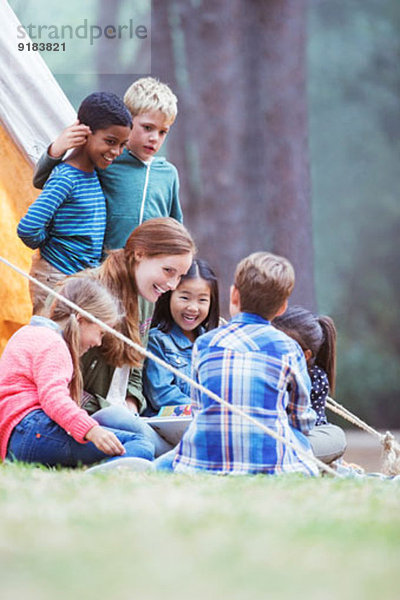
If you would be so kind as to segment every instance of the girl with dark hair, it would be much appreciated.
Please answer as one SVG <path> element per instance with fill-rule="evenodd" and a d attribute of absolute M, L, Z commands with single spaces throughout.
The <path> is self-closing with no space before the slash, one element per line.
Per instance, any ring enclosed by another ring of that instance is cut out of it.
<path fill-rule="evenodd" d="M 207 262 L 197 258 L 192 264 L 187 274 L 182 277 L 179 285 L 175 290 L 163 294 L 157 302 L 152 322 L 153 327 L 150 332 L 148 349 L 168 363 L 190 376 L 192 347 L 195 340 L 202 333 L 218 326 L 219 318 L 219 299 L 217 278 Z M 153 361 L 146 360 L 144 370 L 144 391 L 149 404 L 147 414 L 151 415 L 157 413 L 161 407 L 169 405 L 190 404 L 190 385 Z"/>
<path fill-rule="evenodd" d="M 342 429 L 335 425 L 328 423 L 325 411 L 326 400 L 329 394 L 334 394 L 335 390 L 336 362 L 336 330 L 333 320 L 327 316 L 318 316 L 300 306 L 292 306 L 282 315 L 274 319 L 273 325 L 298 342 L 304 352 L 311 381 L 311 391 L 310 396 L 311 404 L 317 415 L 315 427 L 311 432 L 308 437 L 315 455 L 326 463 L 333 461 L 344 454 L 346 447 L 345 435 Z"/>

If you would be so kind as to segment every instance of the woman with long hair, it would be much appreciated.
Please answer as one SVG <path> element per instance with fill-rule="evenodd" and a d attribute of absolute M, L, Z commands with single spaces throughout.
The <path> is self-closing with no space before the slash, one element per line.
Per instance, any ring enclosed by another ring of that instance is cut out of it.
<path fill-rule="evenodd" d="M 125 315 L 117 328 L 131 340 L 146 348 L 155 303 L 164 293 L 175 289 L 192 264 L 195 246 L 191 236 L 184 226 L 170 217 L 148 220 L 134 230 L 129 237 L 124 248 L 111 251 L 101 266 L 88 272 L 91 276 L 96 278 L 120 299 Z M 143 431 L 144 423 L 136 416 L 146 409 L 146 401 L 142 389 L 143 356 L 133 348 L 107 332 L 100 348 L 90 350 L 82 359 L 83 378 L 87 401 L 83 407 L 91 414 L 95 413 L 97 418 L 102 424 L 114 427 L 118 424 L 130 425 L 134 431 Z M 156 447 L 156 456 L 168 449 L 168 445 L 164 445 L 152 429 L 151 435 Z"/>

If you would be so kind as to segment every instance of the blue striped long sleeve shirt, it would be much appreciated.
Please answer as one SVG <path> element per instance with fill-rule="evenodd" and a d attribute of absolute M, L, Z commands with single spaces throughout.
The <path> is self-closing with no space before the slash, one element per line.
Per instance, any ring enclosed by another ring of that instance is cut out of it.
<path fill-rule="evenodd" d="M 106 207 L 105 198 L 96 172 L 85 172 L 66 163 L 60 163 L 55 168 L 43 191 L 30 207 L 19 223 L 17 230 L 18 235 L 25 244 L 31 248 L 39 248 L 42 257 L 63 273 L 72 274 L 89 267 L 97 266 L 101 260 L 106 221 Z"/>
<path fill-rule="evenodd" d="M 314 425 L 316 417 L 310 403 L 310 383 L 304 354 L 298 344 L 258 315 L 243 312 L 233 317 L 227 325 L 208 332 L 197 339 L 194 345 L 192 360 L 192 376 L 194 380 L 269 428 L 311 456 L 308 442 L 304 436 Z M 298 472 L 310 475 L 318 475 L 314 460 L 302 457 L 296 450 L 273 438 L 256 426 L 196 389 L 192 387 L 192 407 L 194 419 L 182 438 L 174 463 L 174 470 L 185 472 L 202 470 L 217 473 L 245 474 L 256 473 L 283 473 Z"/>

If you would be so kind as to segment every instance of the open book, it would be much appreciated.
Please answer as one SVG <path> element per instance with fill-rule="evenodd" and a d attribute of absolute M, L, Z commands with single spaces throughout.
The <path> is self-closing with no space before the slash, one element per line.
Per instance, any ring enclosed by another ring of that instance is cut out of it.
<path fill-rule="evenodd" d="M 178 444 L 187 428 L 192 420 L 191 406 L 189 403 L 184 405 L 174 405 L 162 407 L 156 416 L 145 418 L 148 424 L 154 429 L 165 439 L 174 446 Z"/>

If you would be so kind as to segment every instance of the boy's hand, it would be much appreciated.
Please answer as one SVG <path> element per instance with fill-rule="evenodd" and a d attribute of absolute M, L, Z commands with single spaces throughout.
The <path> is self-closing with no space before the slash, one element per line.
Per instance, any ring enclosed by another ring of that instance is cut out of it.
<path fill-rule="evenodd" d="M 78 120 L 76 122 L 64 129 L 61 133 L 51 145 L 48 151 L 49 155 L 53 158 L 61 158 L 67 150 L 86 144 L 87 137 L 91 132 L 90 128 L 86 125 L 80 124 Z"/>
<path fill-rule="evenodd" d="M 91 428 L 85 436 L 87 440 L 91 442 L 101 451 L 108 455 L 112 456 L 125 454 L 125 450 L 123 446 L 116 436 L 111 432 L 98 425 Z"/>

